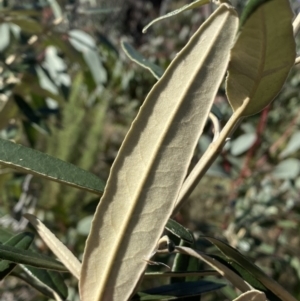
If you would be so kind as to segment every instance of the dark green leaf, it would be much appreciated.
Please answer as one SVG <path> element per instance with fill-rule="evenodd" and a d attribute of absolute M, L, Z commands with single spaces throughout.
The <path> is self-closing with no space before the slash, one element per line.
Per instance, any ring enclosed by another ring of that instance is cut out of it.
<path fill-rule="evenodd" d="M 173 300 L 185 297 L 196 296 L 209 292 L 217 290 L 225 286 L 225 284 L 212 282 L 202 280 L 204 281 L 177 283 L 163 286 L 147 290 L 136 294 L 132 299 L 132 301 L 139 300 Z"/>
<path fill-rule="evenodd" d="M 31 107 L 23 98 L 22 96 L 15 94 L 14 97 L 15 103 L 16 103 L 18 107 L 27 118 L 32 125 L 43 134 L 50 134 L 50 132 L 49 130 L 43 122 L 43 121 L 40 116 L 38 116 L 34 110 Z"/>
<path fill-rule="evenodd" d="M 34 288 L 42 294 L 52 299 L 55 299 L 52 291 L 46 287 L 44 287 L 46 286 L 35 279 L 35 278 L 28 274 L 27 274 L 21 270 L 22 269 L 18 266 L 10 275 L 22 280 Z"/>
<path fill-rule="evenodd" d="M 24 264 L 44 269 L 54 270 L 64 272 L 68 272 L 68 270 L 58 261 L 51 258 L 47 256 L 41 255 L 37 253 L 27 250 L 23 250 L 13 247 L 4 245 L 0 245 L 0 259 L 5 260 L 6 260 L 20 264 Z"/>
<path fill-rule="evenodd" d="M 167 230 L 176 236 L 185 241 L 189 243 L 189 244 L 193 244 L 194 243 L 194 239 L 193 235 L 190 230 L 189 230 L 174 220 L 173 219 L 169 219 L 165 227 L 166 229 Z"/>
<path fill-rule="evenodd" d="M 17 25 L 25 32 L 33 34 L 38 34 L 42 32 L 43 30 L 43 28 L 40 23 L 32 19 L 26 18 L 20 18 L 8 17 L 10 18 L 6 18 L 6 22 L 8 22 L 13 23 Z"/>
<path fill-rule="evenodd" d="M 61 274 L 55 271 L 51 271 L 45 270 L 40 269 L 29 266 L 23 266 L 24 270 L 27 269 L 26 273 L 29 274 L 36 279 L 54 291 L 64 300 L 67 298 L 68 294 L 68 289 Z"/>
<path fill-rule="evenodd" d="M 3 244 L 6 246 L 10 246 L 25 250 L 28 249 L 32 242 L 34 238 L 34 234 L 29 232 L 24 232 L 16 235 L 12 237 L 7 241 Z M 11 273 L 11 271 L 15 268 L 16 264 L 5 260 L 0 260 L 0 280 L 3 280 L 7 275 Z"/>
<path fill-rule="evenodd" d="M 208 240 L 213 244 L 227 257 L 238 264 L 247 271 L 251 274 L 259 281 L 268 289 L 281 299 L 287 301 L 296 301 L 296 299 L 279 284 L 274 280 L 269 277 L 259 268 L 238 251 L 220 240 L 210 237 L 203 237 Z"/>
<path fill-rule="evenodd" d="M 149 70 L 156 79 L 160 79 L 164 72 L 164 70 L 155 64 L 149 61 L 142 55 L 136 50 L 128 43 L 124 41 L 122 41 L 121 44 L 122 47 L 127 56 L 133 61 L 137 63 L 139 65 Z"/>
<path fill-rule="evenodd" d="M 20 170 L 24 172 L 40 176 L 58 182 L 72 186 L 95 193 L 101 194 L 104 188 L 104 183 L 96 176 L 69 163 L 43 153 L 3 139 L 0 139 L 0 164 Z"/>

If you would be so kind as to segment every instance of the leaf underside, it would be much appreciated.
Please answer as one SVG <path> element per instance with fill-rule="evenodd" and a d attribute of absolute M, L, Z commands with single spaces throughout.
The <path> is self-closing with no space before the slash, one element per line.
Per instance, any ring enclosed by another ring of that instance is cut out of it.
<path fill-rule="evenodd" d="M 201 134 L 219 86 L 222 81 L 229 59 L 229 50 L 232 46 L 238 25 L 238 19 L 234 10 L 224 3 L 215 12 L 194 35 L 184 49 L 179 53 L 161 78 L 149 93 L 122 146 L 112 168 L 104 194 L 96 211 L 84 253 L 79 286 L 82 301 L 117 300 L 128 300 L 147 265 L 146 259 L 149 259 L 169 217 L 172 213 L 176 199 L 187 172 L 188 167 L 198 140 Z"/>

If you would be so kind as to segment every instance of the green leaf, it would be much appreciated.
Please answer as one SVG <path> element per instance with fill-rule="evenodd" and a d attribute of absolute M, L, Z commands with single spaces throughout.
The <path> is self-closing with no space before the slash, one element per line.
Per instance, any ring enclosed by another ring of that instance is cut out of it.
<path fill-rule="evenodd" d="M 144 68 L 148 69 L 156 79 L 160 79 L 164 72 L 164 70 L 155 64 L 149 61 L 135 49 L 128 43 L 124 41 L 121 41 L 121 45 L 123 50 L 128 57 L 133 61 Z"/>
<path fill-rule="evenodd" d="M 52 299 L 55 299 L 52 290 L 51 290 L 39 281 L 37 281 L 34 277 L 29 274 L 27 274 L 22 270 L 20 266 L 18 266 L 10 275 L 22 280 L 34 288 L 42 294 Z"/>
<path fill-rule="evenodd" d="M 185 241 L 189 243 L 189 244 L 193 244 L 194 242 L 194 237 L 191 231 L 180 224 L 174 220 L 173 219 L 169 219 L 165 227 L 166 229 L 167 230 L 176 236 Z"/>
<path fill-rule="evenodd" d="M 8 17 L 5 19 L 7 23 L 8 22 L 9 22 L 19 26 L 23 31 L 32 34 L 38 34 L 42 33 L 43 29 L 43 28 L 41 25 L 41 24 L 34 20 L 29 18 L 20 18 Z"/>
<path fill-rule="evenodd" d="M 274 170 L 272 173 L 272 175 L 276 178 L 284 180 L 291 179 L 296 179 L 300 172 L 300 160 L 294 158 L 290 158 L 282 161 L 277 165 L 276 165 Z"/>
<path fill-rule="evenodd" d="M 234 301 L 250 301 L 248 300 L 255 301 L 268 301 L 264 293 L 257 290 L 250 290 L 252 291 L 248 291 L 242 294 L 233 300 Z"/>
<path fill-rule="evenodd" d="M 102 63 L 99 55 L 96 43 L 93 37 L 83 31 L 79 30 L 70 30 L 69 33 L 69 40 L 73 47 L 82 53 L 87 66 L 88 66 L 91 73 L 96 84 L 97 85 L 101 85 L 107 81 L 107 72 Z"/>
<path fill-rule="evenodd" d="M 33 266 L 39 268 L 59 271 L 64 272 L 68 272 L 68 270 L 58 261 L 50 258 L 50 257 L 42 255 L 39 254 L 28 250 L 22 250 L 11 246 L 1 245 L 0 246 L 0 259 L 5 260 L 6 260 L 20 264 L 23 264 Z"/>
<path fill-rule="evenodd" d="M 282 158 L 284 158 L 294 153 L 300 149 L 300 131 L 295 131 L 290 138 L 284 150 L 280 153 L 279 157 Z"/>
<path fill-rule="evenodd" d="M 210 0 L 197 0 L 180 8 L 168 13 L 165 15 L 155 19 L 143 28 L 143 33 L 145 33 L 149 27 L 161 20 L 168 18 L 181 13 L 185 11 L 193 9 L 204 5 L 210 3 Z"/>
<path fill-rule="evenodd" d="M 255 132 L 253 133 L 246 133 L 241 135 L 232 141 L 231 142 L 230 147 L 230 151 L 233 156 L 238 156 L 242 154 L 251 148 L 254 143 L 255 143 L 256 139 L 256 134 Z"/>
<path fill-rule="evenodd" d="M 245 269 L 237 263 L 231 260 L 227 257 L 222 257 L 214 255 L 209 255 L 213 258 L 217 260 L 221 263 L 225 265 L 242 277 L 242 278 L 254 288 L 258 290 L 263 291 L 266 295 L 269 301 L 278 301 L 282 300 L 280 299 L 268 289 L 258 280 L 250 273 Z"/>
<path fill-rule="evenodd" d="M 227 284 L 218 283 L 202 280 L 203 281 L 192 282 L 188 282 L 178 283 L 166 285 L 160 287 L 154 288 L 138 293 L 131 299 L 132 301 L 141 300 L 145 301 L 148 300 L 174 300 L 185 297 L 186 298 L 193 296 L 200 296 L 201 294 L 217 290 L 225 286 Z"/>
<path fill-rule="evenodd" d="M 45 270 L 40 269 L 29 266 L 21 266 L 22 269 L 29 275 L 38 281 L 44 284 L 45 285 L 57 294 L 65 301 L 68 296 L 68 289 L 61 274 L 55 271 L 51 271 Z"/>
<path fill-rule="evenodd" d="M 28 120 L 31 124 L 34 127 L 38 130 L 43 134 L 50 134 L 50 131 L 44 123 L 40 116 L 38 116 L 34 110 L 31 107 L 24 99 L 22 96 L 15 94 L 13 96 L 16 104 L 22 113 L 26 116 Z"/>
<path fill-rule="evenodd" d="M 101 194 L 104 188 L 103 182 L 96 176 L 69 163 L 53 157 L 33 149 L 28 148 L 19 144 L 14 143 L 0 138 L 0 164 L 6 166 L 11 167 L 24 172 L 36 175 L 61 183 L 76 187 L 80 189 L 89 191 L 97 194 Z"/>
<path fill-rule="evenodd" d="M 196 146 L 204 128 L 213 102 L 227 67 L 229 56 L 229 51 L 232 47 L 238 25 L 237 13 L 228 5 L 222 4 L 191 38 L 187 44 L 177 55 L 158 82 L 153 87 L 143 104 L 126 137 L 113 164 L 104 194 L 97 208 L 84 252 L 79 286 L 82 300 L 96 301 L 102 299 L 124 300 L 128 299 L 148 264 L 145 260 L 150 258 L 165 226 L 173 211 L 178 195 L 186 176 Z M 209 35 L 209 39 L 202 38 Z"/>
<path fill-rule="evenodd" d="M 152 278 L 171 277 L 180 277 L 178 278 L 185 277 L 198 277 L 213 276 L 217 276 L 220 274 L 219 273 L 213 270 L 200 270 L 198 271 L 190 271 L 172 272 L 174 271 L 168 272 L 146 272 L 144 276 L 146 278 Z"/>
<path fill-rule="evenodd" d="M 239 252 L 227 244 L 217 239 L 210 237 L 205 236 L 204 238 L 211 242 L 213 244 L 227 257 L 231 260 L 235 262 L 250 273 L 268 289 L 281 299 L 287 301 L 296 301 L 296 299 L 279 284 L 271 278 L 267 276 L 264 272 Z"/>
<path fill-rule="evenodd" d="M 10 238 L 10 239 L 3 244 L 6 246 L 10 246 L 15 247 L 19 249 L 24 249 L 24 250 L 28 249 L 32 242 L 34 238 L 34 234 L 29 232 L 24 232 L 16 235 Z M 3 280 L 7 275 L 11 273 L 11 271 L 15 268 L 16 264 L 5 260 L 0 260 L 0 280 Z"/>
<path fill-rule="evenodd" d="M 243 27 L 231 52 L 231 56 L 226 84 L 227 96 L 234 112 L 240 108 L 246 100 L 247 104 L 241 113 L 240 117 L 256 114 L 269 104 L 276 96 L 280 91 L 290 71 L 294 64 L 296 54 L 295 49 L 295 42 L 293 34 L 292 22 L 293 14 L 288 0 L 270 0 L 256 8 L 256 9 L 247 19 Z M 254 1 L 258 0 L 250 0 L 249 6 Z"/>
<path fill-rule="evenodd" d="M 265 3 L 269 2 L 267 1 L 273 1 L 271 0 L 253 0 L 248 2 L 243 11 L 240 18 L 240 28 L 243 26 L 248 19 L 259 7 Z"/>
<path fill-rule="evenodd" d="M 0 52 L 6 51 L 4 50 L 9 46 L 10 42 L 10 34 L 9 25 L 6 23 L 2 23 L 4 24 L 0 24 L 0 38 L 1 36 L 0 45 Z"/>

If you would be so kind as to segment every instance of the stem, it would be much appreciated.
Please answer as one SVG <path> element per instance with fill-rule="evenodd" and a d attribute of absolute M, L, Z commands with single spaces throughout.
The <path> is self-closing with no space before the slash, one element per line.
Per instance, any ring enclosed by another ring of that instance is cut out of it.
<path fill-rule="evenodd" d="M 236 127 L 236 124 L 239 123 L 242 118 L 242 113 L 246 108 L 248 104 L 250 99 L 248 98 L 244 100 L 244 101 L 241 107 L 236 110 L 225 125 L 217 139 L 212 142 L 204 154 L 200 159 L 183 184 L 181 189 L 173 212 L 173 216 L 175 215 L 192 192 L 206 172 L 215 160 L 221 151 L 225 143 L 227 138 L 231 135 Z"/>
<path fill-rule="evenodd" d="M 300 12 L 295 19 L 293 23 L 293 31 L 295 37 L 298 33 L 300 28 Z"/>

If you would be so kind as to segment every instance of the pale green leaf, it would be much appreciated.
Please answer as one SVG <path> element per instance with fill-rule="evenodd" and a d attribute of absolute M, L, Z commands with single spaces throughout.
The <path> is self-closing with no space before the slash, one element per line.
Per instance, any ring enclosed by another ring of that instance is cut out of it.
<path fill-rule="evenodd" d="M 267 301 L 267 299 L 264 293 L 260 291 L 256 290 L 250 290 L 252 291 L 248 291 L 242 294 L 232 301 Z"/>
<path fill-rule="evenodd" d="M 237 156 L 241 155 L 243 153 L 248 150 L 253 145 L 256 140 L 256 134 L 255 132 L 253 133 L 246 133 L 238 137 L 231 142 L 231 145 L 230 150 L 232 155 Z"/>
<path fill-rule="evenodd" d="M 194 35 L 182 51 L 178 54 L 148 95 L 121 147 L 118 155 L 114 162 L 104 194 L 96 211 L 84 253 L 79 286 L 82 301 L 117 300 L 123 301 L 128 299 L 144 271 L 159 238 L 174 208 L 175 202 L 185 177 L 196 146 L 205 124 L 214 99 L 223 78 L 229 59 L 229 52 L 236 34 L 238 23 L 236 12 L 226 4 L 219 7 Z M 209 35 L 209 39 L 202 38 Z"/>
<path fill-rule="evenodd" d="M 226 83 L 226 87 L 228 99 L 234 111 L 241 107 L 246 98 L 249 102 L 240 116 L 248 116 L 258 113 L 272 101 L 280 91 L 290 71 L 294 64 L 296 54 L 293 33 L 292 22 L 293 14 L 288 0 L 270 0 L 256 8 L 254 12 L 248 17 L 243 26 L 235 44 L 231 52 L 231 57 L 229 67 L 229 71 Z M 254 1 L 258 0 L 251 0 L 249 4 Z"/>
<path fill-rule="evenodd" d="M 188 10 L 190 10 L 204 5 L 210 3 L 210 0 L 196 0 L 191 3 L 184 6 L 180 8 L 168 13 L 165 15 L 155 19 L 143 28 L 143 33 L 145 33 L 149 27 L 153 25 L 155 23 L 162 20 L 173 16 Z"/>
<path fill-rule="evenodd" d="M 98 194 L 102 193 L 104 186 L 103 182 L 96 176 L 69 163 L 53 157 L 38 151 L 0 138 L 0 164 L 6 166 L 11 167 L 24 172 L 40 176 L 54 181 L 72 186 Z"/>
<path fill-rule="evenodd" d="M 299 175 L 300 171 L 300 160 L 294 158 L 290 158 L 282 161 L 277 165 L 275 167 L 274 171 L 272 172 L 273 176 L 279 179 L 285 180 L 288 179 L 294 179 Z"/>
<path fill-rule="evenodd" d="M 43 240 L 52 251 L 61 261 L 72 274 L 78 279 L 80 274 L 81 264 L 77 258 L 74 255 L 56 236 L 37 218 L 33 215 L 29 214 L 24 214 L 24 217 L 28 219 L 35 228 Z"/>
<path fill-rule="evenodd" d="M 279 156 L 280 158 L 284 158 L 292 154 L 300 149 L 300 131 L 295 131 L 292 135 L 285 148 L 280 154 Z"/>

